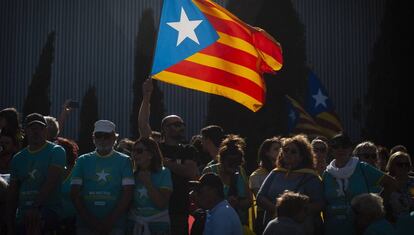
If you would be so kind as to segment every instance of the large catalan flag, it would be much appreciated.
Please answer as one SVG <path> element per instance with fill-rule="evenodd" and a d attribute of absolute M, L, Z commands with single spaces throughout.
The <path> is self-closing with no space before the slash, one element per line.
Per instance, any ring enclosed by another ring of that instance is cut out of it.
<path fill-rule="evenodd" d="M 328 94 L 321 82 L 311 70 L 308 77 L 308 89 L 305 109 L 308 114 L 313 117 L 314 121 L 319 125 L 320 129 L 324 132 L 326 137 L 331 137 L 344 130 L 343 129 L 340 120 L 335 111 L 334 105 L 330 99 L 329 100 Z"/>
<path fill-rule="evenodd" d="M 272 73 L 282 69 L 282 51 L 279 43 L 264 31 L 258 28 L 251 27 L 243 22 L 219 5 L 209 0 L 164 0 L 159 29 L 156 50 L 151 74 L 153 78 L 180 86 L 226 97 L 242 104 L 253 111 L 260 109 L 265 101 L 266 86 L 262 76 L 263 72 Z"/>

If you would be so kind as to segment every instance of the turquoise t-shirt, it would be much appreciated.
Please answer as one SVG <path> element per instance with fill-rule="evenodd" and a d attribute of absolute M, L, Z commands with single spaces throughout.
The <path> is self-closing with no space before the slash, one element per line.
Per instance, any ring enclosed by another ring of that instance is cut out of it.
<path fill-rule="evenodd" d="M 108 215 L 116 206 L 121 196 L 123 186 L 130 185 L 134 185 L 134 180 L 132 170 L 131 162 L 128 156 L 114 150 L 110 155 L 104 156 L 100 156 L 96 151 L 82 155 L 78 158 L 73 169 L 71 184 L 74 185 L 82 185 L 81 192 L 83 201 L 85 206 L 88 211 L 99 219 Z M 118 219 L 114 226 L 118 228 L 124 229 L 126 216 L 126 213 Z M 86 225 L 84 221 L 78 216 L 77 223 L 78 227 L 84 228 Z"/>
<path fill-rule="evenodd" d="M 168 210 L 168 205 L 164 208 L 158 208 L 149 197 L 147 190 L 144 185 L 143 185 L 136 176 L 135 180 L 136 184 L 134 190 L 133 199 L 133 203 L 131 208 L 130 213 L 135 215 L 145 217 L 149 217 L 160 213 Z M 157 172 L 151 174 L 151 181 L 153 185 L 156 189 L 164 189 L 168 190 L 172 192 L 173 187 L 170 170 L 162 166 L 162 169 Z M 149 223 L 149 227 L 152 233 L 159 232 L 165 232 L 169 231 L 169 223 L 163 222 L 155 222 L 153 223 Z M 134 223 L 131 221 L 132 225 Z"/>
<path fill-rule="evenodd" d="M 394 227 L 384 218 L 381 219 L 374 222 L 368 226 L 364 233 L 364 235 L 395 235 L 396 233 L 396 231 Z"/>
<path fill-rule="evenodd" d="M 70 197 L 71 183 L 71 175 L 73 174 L 70 174 L 62 183 L 61 191 L 62 195 L 62 211 L 60 212 L 60 216 L 63 220 L 64 219 L 76 216 L 76 210 Z"/>
<path fill-rule="evenodd" d="M 374 186 L 378 186 L 381 178 L 386 174 L 364 162 L 359 162 L 354 172 L 349 179 L 348 188 L 345 193 L 345 196 L 339 196 L 339 185 L 333 176 L 325 171 L 323 177 L 324 196 L 326 201 L 326 206 L 324 215 L 325 221 L 325 235 L 333 234 L 338 235 L 342 234 L 346 235 L 355 234 L 350 204 L 352 199 L 356 196 L 363 193 L 368 193 Z"/>
<path fill-rule="evenodd" d="M 47 180 L 48 168 L 51 166 L 56 166 L 62 168 L 64 168 L 66 161 L 66 154 L 64 148 L 63 148 L 48 141 L 41 149 L 34 152 L 29 151 L 27 147 L 14 156 L 11 162 L 11 172 L 10 181 L 16 181 L 20 184 L 19 193 L 19 199 L 17 217 L 19 222 L 21 217 L 29 207 L 33 204 L 40 192 L 41 188 Z M 42 206 L 57 213 L 61 210 L 61 188 L 59 183 L 59 186 L 49 194 Z"/>

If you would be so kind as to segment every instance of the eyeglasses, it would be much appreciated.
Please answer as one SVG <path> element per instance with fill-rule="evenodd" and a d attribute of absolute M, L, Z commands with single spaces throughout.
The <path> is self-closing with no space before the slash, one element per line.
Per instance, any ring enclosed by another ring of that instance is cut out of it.
<path fill-rule="evenodd" d="M 323 153 L 326 152 L 326 148 L 320 147 L 321 148 L 315 147 L 313 148 L 314 152 L 319 152 Z"/>
<path fill-rule="evenodd" d="M 296 154 L 299 152 L 297 150 L 288 148 L 283 148 L 283 152 L 286 154 Z"/>
<path fill-rule="evenodd" d="M 408 162 L 397 162 L 394 164 L 400 168 L 410 168 L 410 163 Z"/>
<path fill-rule="evenodd" d="M 113 135 L 112 133 L 96 132 L 95 134 L 94 132 L 94 137 L 98 139 L 103 138 L 107 139 L 112 137 Z"/>
<path fill-rule="evenodd" d="M 173 126 L 177 128 L 184 127 L 185 127 L 185 123 L 178 121 L 176 122 L 174 122 L 167 124 L 167 127 Z"/>
<path fill-rule="evenodd" d="M 357 154 L 358 158 L 362 158 L 376 160 L 377 158 L 377 154 L 375 153 L 359 153 L 361 154 Z"/>

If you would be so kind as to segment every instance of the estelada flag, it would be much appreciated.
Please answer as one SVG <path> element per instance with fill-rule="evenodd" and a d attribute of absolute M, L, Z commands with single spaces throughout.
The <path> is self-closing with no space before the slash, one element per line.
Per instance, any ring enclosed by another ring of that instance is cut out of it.
<path fill-rule="evenodd" d="M 288 133 L 300 134 L 301 133 L 313 136 L 325 136 L 325 134 L 321 128 L 309 114 L 305 110 L 299 103 L 299 102 L 287 95 L 286 94 L 286 98 L 288 113 Z"/>
<path fill-rule="evenodd" d="M 281 69 L 282 65 L 282 51 L 279 43 L 263 30 L 248 25 L 214 2 L 207 0 L 164 0 L 151 76 L 154 78 L 169 83 L 188 88 L 226 97 L 242 104 L 253 111 L 259 110 L 264 105 L 266 88 L 262 76 L 264 72 L 273 73 Z"/>
<path fill-rule="evenodd" d="M 329 97 L 327 91 L 318 78 L 311 70 L 308 77 L 308 89 L 305 109 L 320 127 L 327 137 L 330 138 L 339 133 L 343 131 L 342 125 L 340 120 L 338 116 L 335 111 L 335 108 L 333 103 Z"/>

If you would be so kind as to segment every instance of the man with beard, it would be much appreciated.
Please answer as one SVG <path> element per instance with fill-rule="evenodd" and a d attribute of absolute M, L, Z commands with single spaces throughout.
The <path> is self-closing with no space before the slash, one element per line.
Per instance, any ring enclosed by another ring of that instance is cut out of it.
<path fill-rule="evenodd" d="M 161 127 L 162 140 L 159 145 L 163 156 L 163 163 L 165 167 L 169 168 L 172 174 L 173 188 L 173 192 L 170 198 L 169 209 L 171 229 L 171 234 L 176 235 L 188 234 L 189 197 L 189 186 L 188 181 L 196 178 L 198 174 L 197 165 L 195 160 L 196 154 L 195 148 L 189 145 L 183 145 L 185 126 L 184 122 L 181 117 L 174 115 L 169 115 L 162 120 Z M 152 132 L 150 125 L 149 127 L 150 105 L 150 100 L 153 89 L 152 80 L 148 78 L 143 84 L 143 98 L 139 112 L 138 121 L 139 131 L 141 138 L 150 136 Z"/>
<path fill-rule="evenodd" d="M 107 120 L 99 120 L 95 124 L 93 135 L 93 139 L 96 149 L 95 151 L 80 156 L 76 162 L 72 173 L 71 188 L 71 197 L 77 212 L 77 234 L 124 234 L 126 219 L 126 212 L 131 201 L 134 184 L 131 162 L 128 156 L 114 150 L 114 146 L 118 135 L 115 131 L 115 124 Z"/>
<path fill-rule="evenodd" d="M 47 124 L 43 115 L 36 113 L 32 113 L 27 116 L 25 120 L 25 132 L 28 142 L 28 146 L 14 156 L 11 163 L 11 172 L 7 198 L 8 214 L 8 230 L 9 234 L 41 234 L 46 234 L 55 231 L 58 227 L 58 212 L 62 209 L 60 188 L 66 159 L 65 151 L 62 147 L 47 141 Z"/>

